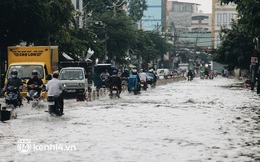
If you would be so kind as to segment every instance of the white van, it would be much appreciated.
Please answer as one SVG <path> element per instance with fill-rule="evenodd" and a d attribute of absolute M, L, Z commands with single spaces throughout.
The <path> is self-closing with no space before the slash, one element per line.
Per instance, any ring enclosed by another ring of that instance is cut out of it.
<path fill-rule="evenodd" d="M 67 93 L 71 93 L 82 94 L 86 95 L 88 91 L 88 83 L 87 74 L 84 68 L 82 67 L 66 67 L 61 69 L 59 75 L 59 79 L 63 84 Z"/>
<path fill-rule="evenodd" d="M 159 76 L 159 79 L 163 79 L 166 78 L 169 72 L 169 69 L 157 69 L 156 73 L 157 71 L 157 74 L 158 78 Z"/>

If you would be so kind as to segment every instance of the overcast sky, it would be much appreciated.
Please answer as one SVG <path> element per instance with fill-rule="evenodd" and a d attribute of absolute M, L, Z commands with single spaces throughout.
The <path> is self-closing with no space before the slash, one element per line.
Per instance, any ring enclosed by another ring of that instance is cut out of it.
<path fill-rule="evenodd" d="M 199 6 L 199 10 L 202 10 L 204 14 L 205 13 L 212 13 L 212 0 L 178 0 L 176 1 L 183 2 L 188 2 L 202 4 Z"/>

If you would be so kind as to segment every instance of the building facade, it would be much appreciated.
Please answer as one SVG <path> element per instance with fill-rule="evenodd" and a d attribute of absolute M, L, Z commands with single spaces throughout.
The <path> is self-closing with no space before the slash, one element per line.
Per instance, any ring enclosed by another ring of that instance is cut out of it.
<path fill-rule="evenodd" d="M 217 48 L 220 43 L 220 31 L 222 27 L 232 28 L 231 27 L 232 21 L 237 20 L 238 16 L 238 14 L 236 10 L 236 6 L 234 3 L 230 3 L 227 5 L 221 5 L 220 1 L 218 0 L 212 0 L 212 23 L 213 21 L 212 28 L 212 46 L 213 48 Z"/>
<path fill-rule="evenodd" d="M 147 9 L 148 10 L 144 11 L 144 15 L 140 22 L 140 28 L 144 30 L 150 31 L 154 30 L 161 31 L 163 26 L 162 25 L 162 1 L 165 1 L 163 0 L 148 0 L 147 3 Z"/>

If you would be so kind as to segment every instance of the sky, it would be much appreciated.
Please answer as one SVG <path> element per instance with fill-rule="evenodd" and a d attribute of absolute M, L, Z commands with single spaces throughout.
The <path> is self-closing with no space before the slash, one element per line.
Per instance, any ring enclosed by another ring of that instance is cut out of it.
<path fill-rule="evenodd" d="M 212 13 L 212 0 L 178 0 L 176 1 L 183 2 L 189 2 L 193 3 L 202 4 L 199 6 L 199 10 L 202 10 L 204 14 L 205 13 Z"/>

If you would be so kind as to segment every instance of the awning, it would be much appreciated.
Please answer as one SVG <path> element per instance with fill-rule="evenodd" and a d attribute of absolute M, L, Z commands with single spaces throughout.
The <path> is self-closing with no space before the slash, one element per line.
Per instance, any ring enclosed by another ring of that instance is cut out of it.
<path fill-rule="evenodd" d="M 132 68 L 136 68 L 136 66 L 132 64 L 129 64 L 129 67 Z"/>

